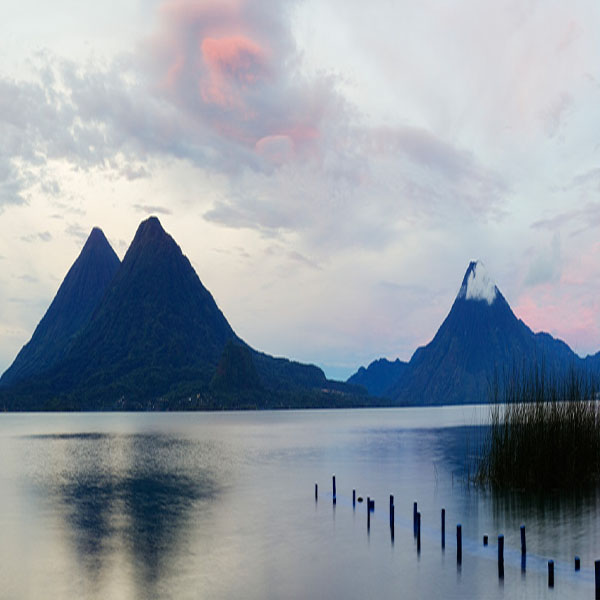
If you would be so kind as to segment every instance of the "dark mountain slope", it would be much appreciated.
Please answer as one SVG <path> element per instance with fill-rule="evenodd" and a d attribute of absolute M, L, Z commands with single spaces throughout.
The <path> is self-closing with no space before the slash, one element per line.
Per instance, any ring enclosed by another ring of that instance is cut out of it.
<path fill-rule="evenodd" d="M 102 396 L 110 403 L 115 396 L 142 398 L 149 395 L 154 397 L 167 392 L 173 383 L 181 379 L 194 379 L 208 384 L 228 340 L 237 339 L 234 332 L 175 241 L 163 229 L 158 219 L 152 217 L 141 223 L 117 273 L 91 320 L 78 337 L 56 375 L 57 390 L 78 390 L 84 401 L 82 408 L 88 408 L 86 398 L 92 403 Z"/>
<path fill-rule="evenodd" d="M 235 408 L 339 405 L 340 398 L 345 403 L 365 402 L 361 389 L 327 381 L 320 368 L 269 356 L 254 350 L 237 336 L 173 238 L 165 232 L 157 219 L 152 216 L 140 225 L 119 269 L 89 321 L 79 332 L 65 353 L 64 358 L 42 377 L 33 376 L 8 389 L 0 398 L 1 406 L 18 410 L 51 408 L 88 410 L 127 409 Z"/>
<path fill-rule="evenodd" d="M 361 385 L 366 388 L 369 393 L 375 396 L 386 396 L 388 390 L 398 384 L 405 375 L 407 371 L 408 363 L 397 359 L 393 362 L 383 358 L 371 362 L 368 367 L 360 367 L 358 371 L 346 381 L 350 384 Z"/>
<path fill-rule="evenodd" d="M 515 369 L 529 368 L 536 364 L 544 364 L 546 369 L 553 372 L 564 372 L 579 359 L 566 344 L 545 333 L 535 334 L 521 320 L 517 319 L 503 296 L 487 275 L 481 263 L 472 262 L 466 272 L 462 285 L 450 312 L 431 342 L 425 346 L 418 349 L 412 357 L 406 375 L 387 393 L 398 403 L 447 404 L 480 402 L 488 400 L 489 385 L 497 376 L 501 381 L 503 376 Z"/>
<path fill-rule="evenodd" d="M 91 232 L 80 254 L 68 272 L 49 308 L 35 330 L 31 339 L 21 350 L 12 364 L 2 376 L 0 384 L 9 385 L 37 374 L 43 373 L 62 360 L 73 342 L 74 337 L 89 321 L 120 265 L 120 261 L 101 230 L 95 227 Z"/>

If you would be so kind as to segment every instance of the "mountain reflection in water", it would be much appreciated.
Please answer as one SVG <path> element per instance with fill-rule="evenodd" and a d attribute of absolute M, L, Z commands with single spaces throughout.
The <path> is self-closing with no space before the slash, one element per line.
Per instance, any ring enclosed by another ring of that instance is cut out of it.
<path fill-rule="evenodd" d="M 158 595 L 156 585 L 174 565 L 174 561 L 187 543 L 188 526 L 202 508 L 202 504 L 213 499 L 217 493 L 216 479 L 209 469 L 189 461 L 202 449 L 198 444 L 161 435 L 114 435 L 88 434 L 62 435 L 42 436 L 46 445 L 52 440 L 57 446 L 56 453 L 64 461 L 57 477 L 42 483 L 47 489 L 47 499 L 54 504 L 53 509 L 63 517 L 77 556 L 89 579 L 100 589 L 117 562 L 124 561 L 131 572 L 138 593 L 144 597 Z"/>

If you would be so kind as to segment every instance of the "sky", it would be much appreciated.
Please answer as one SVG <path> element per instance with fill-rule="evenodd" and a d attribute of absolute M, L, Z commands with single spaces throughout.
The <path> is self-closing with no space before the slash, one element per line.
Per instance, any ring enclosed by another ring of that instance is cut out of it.
<path fill-rule="evenodd" d="M 378 357 L 409 359 L 418 346 L 428 343 L 449 311 L 470 260 L 480 259 L 516 314 L 532 328 L 562 338 L 581 356 L 600 351 L 600 4 L 595 0 L 446 0 L 349 2 L 345 0 L 108 0 L 104 2 L 3 0 L 0 24 L 0 372 L 8 367 L 43 315 L 94 225 L 101 227 L 121 259 L 142 219 L 155 214 L 180 246 L 238 335 L 258 350 L 320 365 L 329 377 L 344 378 Z"/>

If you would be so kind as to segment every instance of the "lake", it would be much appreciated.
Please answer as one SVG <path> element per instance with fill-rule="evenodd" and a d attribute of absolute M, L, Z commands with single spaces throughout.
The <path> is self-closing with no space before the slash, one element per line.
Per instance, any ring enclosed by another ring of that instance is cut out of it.
<path fill-rule="evenodd" d="M 0 420 L 0 598 L 4 599 L 305 598 L 594 598 L 594 560 L 600 558 L 598 491 L 536 497 L 516 493 L 499 496 L 465 485 L 465 474 L 483 434 L 487 408 L 459 407 L 318 411 L 206 413 L 2 414 Z M 505 575 L 499 580 L 497 568 L 497 534 L 505 535 Z M 413 528 L 413 501 L 422 513 L 421 549 L 418 553 Z M 528 556 L 522 571 L 519 525 L 526 524 Z M 456 523 L 462 524 L 463 558 L 459 568 L 456 559 Z M 446 549 L 442 551 L 440 540 L 440 508 L 446 508 Z M 555 560 L 555 588 L 547 589 L 547 559 Z M 395 495 L 395 526 L 392 540 L 389 522 L 389 494 Z M 366 497 L 376 499 L 368 530 Z M 582 570 L 577 574 L 572 566 L 575 554 L 581 557 Z M 352 507 L 352 488 L 366 501 Z M 337 503 L 332 502 L 332 473 L 336 473 Z M 489 535 L 489 547 L 482 546 L 483 534 Z M 314 497 L 315 481 L 319 484 L 319 500 Z"/>

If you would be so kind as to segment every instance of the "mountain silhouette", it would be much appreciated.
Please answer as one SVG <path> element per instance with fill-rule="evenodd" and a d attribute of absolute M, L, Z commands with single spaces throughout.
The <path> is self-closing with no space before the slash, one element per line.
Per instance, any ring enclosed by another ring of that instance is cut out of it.
<path fill-rule="evenodd" d="M 400 360 L 390 361 L 384 358 L 380 358 L 369 364 L 367 368 L 361 366 L 357 372 L 348 379 L 348 383 L 363 386 L 368 390 L 369 394 L 376 396 L 385 396 L 388 389 L 397 384 L 398 384 L 407 371 L 408 363 Z"/>
<path fill-rule="evenodd" d="M 328 381 L 318 367 L 269 356 L 253 349 L 237 336 L 174 239 L 164 231 L 157 217 L 151 217 L 141 223 L 129 248 L 92 314 L 60 350 L 60 358 L 40 376 L 39 371 L 8 388 L 4 396 L 4 405 L 12 409 L 142 410 L 320 405 L 353 402 L 366 396 L 361 388 Z"/>
<path fill-rule="evenodd" d="M 120 262 L 101 229 L 93 228 L 80 254 L 68 272 L 53 301 L 36 328 L 31 339 L 21 350 L 12 364 L 0 379 L 0 385 L 10 385 L 32 376 L 46 372 L 63 358 L 73 343 L 75 335 L 87 324 L 119 267 Z"/>
<path fill-rule="evenodd" d="M 548 372 L 563 373 L 575 363 L 581 360 L 565 343 L 545 333 L 536 334 L 521 320 L 516 317 L 501 292 L 491 279 L 482 263 L 473 261 L 469 265 L 456 298 L 449 313 L 430 343 L 416 350 L 402 375 L 393 383 L 378 381 L 367 386 L 370 393 L 375 393 L 375 386 L 379 384 L 379 394 L 392 399 L 395 404 L 454 404 L 484 402 L 489 399 L 490 385 L 515 370 L 528 369 L 536 365 L 543 365 Z M 350 381 L 356 381 L 357 372 Z"/>

